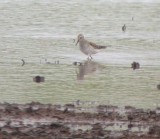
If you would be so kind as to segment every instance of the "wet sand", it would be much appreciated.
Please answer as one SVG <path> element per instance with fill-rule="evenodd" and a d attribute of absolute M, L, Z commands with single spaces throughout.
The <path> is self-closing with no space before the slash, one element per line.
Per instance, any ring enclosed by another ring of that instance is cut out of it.
<path fill-rule="evenodd" d="M 0 139 L 34 139 L 96 139 L 143 139 L 160 139 L 160 108 L 151 109 L 139 109 L 130 106 L 120 107 L 108 105 L 92 105 L 87 106 L 81 105 L 80 101 L 76 101 L 75 103 L 71 104 L 61 105 L 43 104 L 36 102 L 25 104 L 12 104 L 6 103 L 0 104 Z"/>

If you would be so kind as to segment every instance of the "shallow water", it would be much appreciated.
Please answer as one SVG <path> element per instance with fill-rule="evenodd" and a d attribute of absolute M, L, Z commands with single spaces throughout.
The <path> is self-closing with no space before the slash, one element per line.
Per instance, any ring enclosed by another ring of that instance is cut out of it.
<path fill-rule="evenodd" d="M 160 1 L 154 1 L 144 0 L 141 2 L 130 0 L 131 1 L 123 0 L 121 3 L 117 1 L 105 0 L 95 1 L 97 0 L 90 0 L 86 1 L 82 0 L 73 1 L 43 0 L 38 1 L 34 0 L 25 1 L 23 0 L 0 0 L 0 9 L 1 13 L 0 20 L 0 80 L 0 102 L 16 102 L 23 103 L 33 101 L 39 101 L 45 103 L 70 103 L 76 100 L 93 101 L 103 104 L 109 104 L 122 106 L 129 105 L 146 108 L 152 108 L 160 104 L 160 92 L 156 87 L 160 82 L 159 78 L 160 72 L 160 15 Z M 98 44 L 112 45 L 105 50 L 93 56 L 93 61 L 88 62 L 86 56 L 80 52 L 78 48 L 73 41 L 79 33 L 83 33 L 87 39 Z M 45 76 L 45 83 L 35 83 L 32 78 L 37 75 Z M 130 68 L 133 61 L 140 62 L 140 69 L 134 70 Z M 127 27 L 125 34 L 121 29 L 125 23 Z M 80 65 L 72 65 L 74 61 L 83 63 Z M 21 59 L 25 59 L 25 64 L 23 67 Z M 59 64 L 54 63 L 59 60 Z"/>

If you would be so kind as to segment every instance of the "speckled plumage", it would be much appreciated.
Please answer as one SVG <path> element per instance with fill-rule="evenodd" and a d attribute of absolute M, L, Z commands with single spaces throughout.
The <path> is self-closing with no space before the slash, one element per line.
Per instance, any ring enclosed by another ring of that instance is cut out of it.
<path fill-rule="evenodd" d="M 89 41 L 85 39 L 83 34 L 79 34 L 77 38 L 78 39 L 76 45 L 79 43 L 79 47 L 81 51 L 82 52 L 88 56 L 88 58 L 91 58 L 92 60 L 92 55 L 98 53 L 99 51 L 99 49 L 104 49 L 108 46 L 104 46 L 98 45 L 92 42 L 89 42 Z"/>

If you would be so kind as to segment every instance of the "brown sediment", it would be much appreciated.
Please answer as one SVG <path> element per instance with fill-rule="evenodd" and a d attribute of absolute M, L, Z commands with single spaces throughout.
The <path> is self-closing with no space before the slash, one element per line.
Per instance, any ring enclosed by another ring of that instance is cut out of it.
<path fill-rule="evenodd" d="M 23 139 L 66 139 L 92 139 L 96 138 L 105 139 L 105 138 L 110 139 L 114 138 L 115 139 L 160 139 L 160 108 L 156 108 L 153 110 L 147 109 L 138 109 L 134 107 L 128 106 L 123 107 L 125 108 L 120 108 L 116 106 L 106 105 L 102 105 L 86 107 L 82 106 L 79 102 L 78 105 L 74 104 L 58 105 L 47 104 L 43 104 L 36 102 L 25 104 L 12 104 L 6 103 L 0 104 L 0 139 L 10 139 L 14 138 Z"/>

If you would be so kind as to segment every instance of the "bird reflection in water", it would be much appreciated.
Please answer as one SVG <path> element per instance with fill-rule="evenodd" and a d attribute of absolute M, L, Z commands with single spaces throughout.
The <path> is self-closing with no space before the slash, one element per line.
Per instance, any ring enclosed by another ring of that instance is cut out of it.
<path fill-rule="evenodd" d="M 89 60 L 88 60 L 83 63 L 79 64 L 78 69 L 78 71 L 76 71 L 77 76 L 77 80 L 84 80 L 85 79 L 85 75 L 90 75 L 97 71 L 102 69 L 103 68 L 105 67 L 96 62 Z"/>

